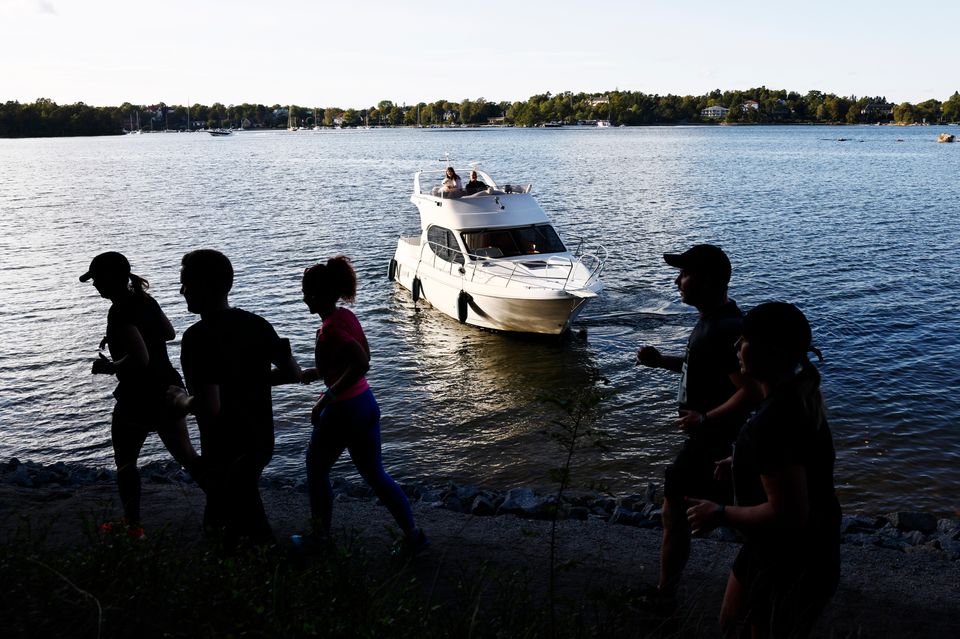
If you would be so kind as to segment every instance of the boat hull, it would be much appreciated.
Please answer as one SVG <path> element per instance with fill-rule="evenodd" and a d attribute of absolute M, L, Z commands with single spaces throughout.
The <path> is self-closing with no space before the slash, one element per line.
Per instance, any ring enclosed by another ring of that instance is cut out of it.
<path fill-rule="evenodd" d="M 413 294 L 415 301 L 426 301 L 434 308 L 454 319 L 473 326 L 498 331 L 558 335 L 564 333 L 581 312 L 587 301 L 599 292 L 599 283 L 592 289 L 573 292 L 561 289 L 526 289 L 521 296 L 514 290 L 500 286 L 479 284 L 468 279 L 469 265 L 461 274 L 459 265 L 451 264 L 449 269 L 434 269 L 406 251 L 402 239 L 390 269 L 394 280 Z"/>

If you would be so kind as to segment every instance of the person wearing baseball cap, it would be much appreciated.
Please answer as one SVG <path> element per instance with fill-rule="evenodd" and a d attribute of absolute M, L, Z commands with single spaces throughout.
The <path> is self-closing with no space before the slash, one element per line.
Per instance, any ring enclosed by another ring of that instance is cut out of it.
<path fill-rule="evenodd" d="M 79 277 L 79 281 L 84 283 L 92 279 L 97 278 L 101 280 L 112 278 L 129 278 L 131 271 L 129 262 L 123 254 L 114 251 L 110 251 L 99 254 L 93 258 L 87 271 Z"/>
<path fill-rule="evenodd" d="M 664 355 L 654 346 L 644 346 L 637 352 L 637 364 L 653 368 L 663 368 L 680 374 L 678 393 L 678 418 L 674 423 L 687 438 L 674 462 L 666 469 L 662 518 L 664 527 L 658 588 L 649 597 L 658 604 L 673 605 L 681 576 L 689 556 L 690 530 L 686 517 L 686 497 L 706 498 L 724 504 L 732 501 L 730 482 L 714 478 L 715 462 L 730 456 L 732 443 L 757 397 L 756 386 L 741 374 L 734 344 L 740 336 L 742 313 L 733 300 L 728 298 L 728 287 L 732 271 L 729 259 L 721 248 L 708 244 L 698 244 L 681 253 L 663 254 L 664 262 L 680 270 L 675 281 L 682 301 L 698 309 L 699 319 L 691 332 L 684 355 Z"/>
<path fill-rule="evenodd" d="M 117 470 L 116 478 L 125 518 L 120 522 L 107 522 L 100 527 L 105 532 L 124 532 L 133 537 L 143 537 L 143 529 L 140 523 L 141 483 L 137 463 L 139 453 L 149 433 L 156 431 L 174 458 L 194 475 L 198 456 L 190 441 L 185 420 L 166 405 L 166 392 L 170 385 L 183 386 L 182 378 L 172 365 L 167 354 L 166 342 L 174 339 L 176 332 L 156 301 L 146 293 L 150 283 L 133 273 L 126 257 L 119 252 L 109 251 L 95 256 L 86 272 L 79 277 L 80 282 L 91 282 L 102 298 L 110 300 L 105 338 L 101 341 L 100 348 L 108 347 L 110 358 L 101 353 L 92 366 L 92 373 L 117 376 L 118 384 L 113 393 L 116 401 L 111 424 L 111 438 Z"/>
<path fill-rule="evenodd" d="M 664 254 L 663 258 L 667 264 L 676 268 L 699 274 L 710 279 L 725 291 L 731 277 L 732 269 L 729 259 L 722 249 L 716 246 L 707 244 L 698 244 L 679 254 Z"/>

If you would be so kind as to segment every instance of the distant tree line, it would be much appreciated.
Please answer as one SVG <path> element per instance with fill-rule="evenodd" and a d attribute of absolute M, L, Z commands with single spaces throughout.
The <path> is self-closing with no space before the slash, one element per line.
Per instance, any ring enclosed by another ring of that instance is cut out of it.
<path fill-rule="evenodd" d="M 493 123 L 528 127 L 549 124 L 574 124 L 606 119 L 610 124 L 627 126 L 713 122 L 742 123 L 894 123 L 898 124 L 960 122 L 960 93 L 956 92 L 944 102 L 932 99 L 916 104 L 889 104 L 884 97 L 845 97 L 814 91 L 800 93 L 762 87 L 743 91 L 714 91 L 702 96 L 660 95 L 618 90 L 604 93 L 545 93 L 519 102 L 489 102 L 483 98 L 453 102 L 444 100 L 401 106 L 386 99 L 366 109 L 251 104 L 135 105 L 128 102 L 116 107 L 92 107 L 81 102 L 63 106 L 43 97 L 30 104 L 10 101 L 0 105 L 0 137 L 46 137 L 120 134 L 134 129 L 153 131 L 216 128 L 252 128 L 390 126 L 472 126 Z M 709 107 L 723 107 L 721 117 L 707 117 L 703 111 Z"/>

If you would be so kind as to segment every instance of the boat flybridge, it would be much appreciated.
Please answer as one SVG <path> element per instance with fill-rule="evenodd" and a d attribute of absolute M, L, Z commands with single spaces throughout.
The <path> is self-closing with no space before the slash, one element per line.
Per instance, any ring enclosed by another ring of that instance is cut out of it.
<path fill-rule="evenodd" d="M 437 309 L 463 323 L 498 331 L 545 334 L 561 334 L 567 330 L 589 300 L 601 293 L 602 285 L 599 278 L 607 254 L 601 246 L 593 253 L 584 252 L 582 239 L 573 251 L 569 250 L 531 194 L 531 185 L 499 184 L 477 166 L 471 164 L 463 174 L 475 170 L 486 188 L 470 193 L 463 190 L 449 191 L 440 186 L 445 170 L 420 170 L 415 174 L 412 201 L 420 212 L 420 234 L 400 237 L 389 270 L 390 278 L 411 291 L 414 301 L 425 300 Z"/>

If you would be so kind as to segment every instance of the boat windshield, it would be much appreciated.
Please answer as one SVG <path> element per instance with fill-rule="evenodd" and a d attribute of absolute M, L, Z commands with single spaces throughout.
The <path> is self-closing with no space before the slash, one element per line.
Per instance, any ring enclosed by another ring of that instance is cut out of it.
<path fill-rule="evenodd" d="M 489 229 L 461 233 L 468 253 L 472 256 L 489 257 L 512 257 L 524 255 L 559 253 L 567 251 L 553 227 L 547 223 L 517 228 Z"/>

